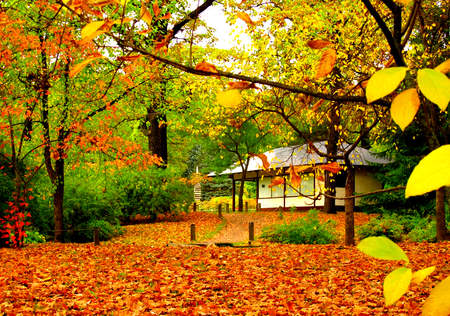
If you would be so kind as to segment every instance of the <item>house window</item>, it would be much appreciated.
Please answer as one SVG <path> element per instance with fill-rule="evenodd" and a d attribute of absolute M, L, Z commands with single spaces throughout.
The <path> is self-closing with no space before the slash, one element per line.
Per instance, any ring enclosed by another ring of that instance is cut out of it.
<path fill-rule="evenodd" d="M 299 191 L 304 195 L 314 195 L 314 187 L 315 189 L 314 182 L 314 174 L 312 173 L 302 173 L 301 176 L 302 179 L 301 184 L 297 189 Z M 294 189 L 289 186 L 287 186 L 286 192 L 287 190 L 286 196 L 292 196 L 290 197 L 298 196 L 298 193 Z"/>

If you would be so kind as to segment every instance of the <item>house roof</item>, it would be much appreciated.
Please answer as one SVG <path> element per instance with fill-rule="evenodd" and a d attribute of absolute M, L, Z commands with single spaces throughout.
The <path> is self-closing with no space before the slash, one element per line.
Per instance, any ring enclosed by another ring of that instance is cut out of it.
<path fill-rule="evenodd" d="M 317 153 L 310 151 L 308 145 L 305 144 L 300 146 L 293 146 L 274 149 L 264 153 L 267 157 L 270 167 L 276 169 L 284 167 L 312 164 L 322 164 L 326 163 L 326 157 L 320 157 Z M 354 166 L 368 166 L 372 164 L 383 164 L 390 163 L 390 160 L 375 157 L 370 151 L 361 147 L 356 147 L 349 157 Z M 251 156 L 247 172 L 261 170 L 263 169 L 261 158 Z M 220 174 L 233 174 L 242 172 L 242 166 L 238 166 L 232 169 L 228 169 Z M 326 149 L 325 142 L 315 142 L 314 145 L 320 152 L 326 153 Z M 344 144 L 338 150 L 338 154 L 343 154 L 345 149 L 351 146 L 350 144 Z M 344 164 L 343 160 L 337 160 L 340 164 Z"/>

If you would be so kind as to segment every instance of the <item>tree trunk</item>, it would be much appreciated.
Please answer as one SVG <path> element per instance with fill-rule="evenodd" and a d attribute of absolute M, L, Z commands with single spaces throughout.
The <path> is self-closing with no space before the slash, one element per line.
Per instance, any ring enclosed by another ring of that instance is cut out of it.
<path fill-rule="evenodd" d="M 159 116 L 154 115 L 149 121 L 150 126 L 148 128 L 148 135 L 147 133 L 149 151 L 161 158 L 163 162 L 162 168 L 165 168 L 168 159 L 167 136 L 167 127 L 165 123 L 160 125 L 160 121 L 166 121 L 165 115 Z"/>
<path fill-rule="evenodd" d="M 354 246 L 355 244 L 354 213 L 355 203 L 355 199 L 345 199 L 345 246 Z M 354 167 L 347 166 L 347 176 L 345 190 L 345 197 L 354 195 L 355 179 L 355 171 Z"/>
<path fill-rule="evenodd" d="M 450 234 L 448 230 L 446 225 L 445 210 L 445 203 L 446 191 L 445 187 L 442 187 L 436 191 L 436 233 L 437 242 L 445 241 L 446 240 L 450 240 Z"/>
<path fill-rule="evenodd" d="M 53 184 L 56 186 L 55 191 L 53 198 L 54 214 L 54 219 L 55 223 L 54 227 L 55 231 L 54 240 L 56 242 L 63 242 L 63 231 L 64 227 L 63 214 L 64 188 L 65 188 L 64 165 L 64 159 L 60 158 L 55 162 L 56 179 Z M 64 152 L 62 150 L 60 154 Z"/>
<path fill-rule="evenodd" d="M 327 148 L 327 154 L 333 155 L 337 155 L 337 143 L 339 139 L 339 131 L 335 127 L 339 125 L 340 121 L 338 104 L 330 108 L 330 125 L 328 130 L 327 141 L 326 150 Z M 332 196 L 336 196 L 336 182 L 335 180 L 336 176 L 332 173 L 328 171 L 325 171 L 325 189 L 327 194 Z M 324 207 L 323 212 L 330 214 L 337 214 L 335 200 L 334 198 L 325 196 L 324 203 Z M 335 162 L 335 158 L 327 158 L 327 163 Z"/>
<path fill-rule="evenodd" d="M 243 169 L 242 177 L 241 182 L 238 199 L 238 210 L 239 212 L 243 212 L 244 207 L 243 209 L 244 204 L 243 200 L 245 181 L 246 175 L 248 167 L 250 160 L 250 156 L 249 156 L 246 161 L 245 166 Z M 242 164 L 241 165 L 242 167 Z"/>

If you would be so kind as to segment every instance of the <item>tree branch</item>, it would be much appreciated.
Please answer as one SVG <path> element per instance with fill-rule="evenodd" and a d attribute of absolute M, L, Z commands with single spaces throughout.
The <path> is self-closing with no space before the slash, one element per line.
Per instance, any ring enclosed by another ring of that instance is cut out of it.
<path fill-rule="evenodd" d="M 400 9 L 400 27 L 398 27 L 398 16 L 396 16 L 396 12 L 393 11 L 394 15 L 394 37 L 393 35 L 379 14 L 370 2 L 370 0 L 361 0 L 366 7 L 369 12 L 375 20 L 382 31 L 391 49 L 391 53 L 394 59 L 398 66 L 406 66 L 402 53 L 400 45 L 401 38 L 401 6 Z M 397 6 L 396 4 L 389 0 L 382 1 L 389 7 L 393 4 Z M 397 36 L 400 36 L 400 39 L 396 42 Z"/>

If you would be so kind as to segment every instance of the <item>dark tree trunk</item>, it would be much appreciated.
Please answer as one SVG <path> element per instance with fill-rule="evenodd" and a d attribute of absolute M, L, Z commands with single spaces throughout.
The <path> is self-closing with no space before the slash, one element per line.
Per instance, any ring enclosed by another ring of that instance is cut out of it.
<path fill-rule="evenodd" d="M 446 191 L 445 187 L 442 187 L 436 191 L 436 229 L 437 235 L 436 233 L 437 242 L 445 241 L 446 240 L 450 240 L 450 234 L 448 230 L 446 225 L 445 210 L 445 203 Z"/>
<path fill-rule="evenodd" d="M 164 161 L 162 166 L 164 169 L 168 159 L 167 136 L 167 127 L 165 123 L 160 125 L 160 121 L 166 121 L 166 116 L 153 116 L 151 120 L 149 120 L 148 135 L 147 134 L 148 141 L 148 145 L 149 151 L 161 158 Z"/>
<path fill-rule="evenodd" d="M 56 242 L 63 242 L 63 231 L 64 227 L 63 214 L 64 188 L 65 188 L 64 165 L 64 159 L 60 158 L 55 162 L 56 180 L 55 178 L 54 185 L 56 186 L 53 198 L 54 212 L 54 220 L 55 224 L 54 227 L 55 231 L 54 240 Z"/>
<path fill-rule="evenodd" d="M 339 125 L 340 121 L 338 104 L 335 106 L 331 107 L 330 114 L 330 124 L 327 137 L 327 154 L 333 155 L 337 155 L 337 143 L 339 139 L 339 131 L 335 127 Z M 336 195 L 336 176 L 332 173 L 328 171 L 325 171 L 325 188 L 327 195 L 334 196 Z M 325 196 L 323 212 L 330 214 L 337 214 L 335 200 L 331 197 Z M 327 162 L 330 163 L 336 160 L 333 158 L 327 158 Z"/>
<path fill-rule="evenodd" d="M 355 241 L 354 216 L 355 200 L 353 199 L 345 199 L 345 246 L 355 246 Z M 345 197 L 351 196 L 354 194 L 355 182 L 355 170 L 353 166 L 347 166 L 347 176 L 345 190 Z"/>
<path fill-rule="evenodd" d="M 248 157 L 244 167 L 243 170 L 241 182 L 238 199 L 238 208 L 239 212 L 243 212 L 244 206 L 243 197 L 244 193 L 245 181 L 247 171 L 250 159 L 250 157 Z M 241 165 L 242 167 L 242 164 Z"/>

